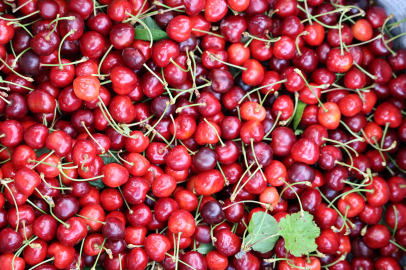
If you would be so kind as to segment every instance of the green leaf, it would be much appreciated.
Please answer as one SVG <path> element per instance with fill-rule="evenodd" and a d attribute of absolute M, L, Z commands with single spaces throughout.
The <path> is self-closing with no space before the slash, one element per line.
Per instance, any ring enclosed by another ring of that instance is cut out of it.
<path fill-rule="evenodd" d="M 198 252 L 204 255 L 205 255 L 209 252 L 216 249 L 211 243 L 207 243 L 209 244 L 200 244 L 198 248 L 197 249 Z"/>
<path fill-rule="evenodd" d="M 43 154 L 48 153 L 51 151 L 45 147 L 41 149 L 39 149 L 35 151 L 37 158 Z"/>
<path fill-rule="evenodd" d="M 244 243 L 247 245 L 252 246 L 253 250 L 258 251 L 264 253 L 272 250 L 275 244 L 279 237 L 278 233 L 279 231 L 279 227 L 277 222 L 275 218 L 269 214 L 262 212 L 258 212 L 253 215 L 249 224 L 248 229 L 249 235 L 245 238 Z"/>
<path fill-rule="evenodd" d="M 153 41 L 160 41 L 158 40 L 169 38 L 165 31 L 162 30 L 155 21 L 155 20 L 150 17 L 148 17 L 141 20 L 144 24 L 145 23 L 150 30 L 153 38 Z M 150 35 L 147 29 L 145 29 L 143 25 L 138 22 L 138 24 L 135 28 L 135 39 L 150 41 Z"/>
<path fill-rule="evenodd" d="M 139 29 L 137 28 L 135 32 L 135 36 L 134 39 L 149 41 L 150 41 L 150 35 L 147 29 Z M 160 30 L 150 29 L 152 36 L 153 40 L 156 41 L 169 38 L 165 31 Z"/>
<path fill-rule="evenodd" d="M 117 154 L 113 153 L 112 152 L 113 156 L 111 156 L 109 152 L 105 152 L 107 153 L 105 155 L 101 155 L 101 156 L 103 160 L 105 165 L 112 163 L 117 163 L 117 160 L 115 159 L 119 159 L 117 157 Z M 108 156 L 105 156 L 106 155 Z"/>
<path fill-rule="evenodd" d="M 295 131 L 301 119 L 304 109 L 306 106 L 306 104 L 299 100 L 297 107 L 296 112 L 294 116 L 293 123 L 293 127 Z"/>
<path fill-rule="evenodd" d="M 158 26 L 158 25 L 153 18 L 149 17 L 142 19 L 141 21 L 145 23 L 151 31 L 153 29 L 160 30 L 162 29 Z M 144 29 L 144 27 L 140 24 L 135 28 Z"/>
<path fill-rule="evenodd" d="M 291 254 L 297 257 L 311 253 L 317 249 L 317 245 L 314 240 L 320 235 L 320 229 L 313 220 L 313 216 L 307 212 L 303 212 L 305 217 L 301 217 L 300 212 L 285 216 L 279 223 L 280 229 L 279 234 L 284 238 L 285 242 L 285 248 L 291 252 Z"/>
<path fill-rule="evenodd" d="M 103 189 L 107 187 L 103 182 L 101 179 L 101 178 L 94 181 L 89 181 L 90 185 L 94 186 L 100 189 Z"/>

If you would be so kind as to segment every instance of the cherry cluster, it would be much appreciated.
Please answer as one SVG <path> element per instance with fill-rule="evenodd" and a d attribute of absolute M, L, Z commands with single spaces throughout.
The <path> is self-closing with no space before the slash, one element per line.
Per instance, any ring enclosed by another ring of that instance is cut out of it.
<path fill-rule="evenodd" d="M 406 49 L 394 49 L 395 36 L 390 33 L 402 22 L 391 22 L 393 16 L 366 0 L 21 0 L 0 0 L 0 162 L 0 270 L 54 270 L 59 269 L 156 270 L 296 270 L 401 270 L 400 260 L 406 252 L 406 88 Z"/>

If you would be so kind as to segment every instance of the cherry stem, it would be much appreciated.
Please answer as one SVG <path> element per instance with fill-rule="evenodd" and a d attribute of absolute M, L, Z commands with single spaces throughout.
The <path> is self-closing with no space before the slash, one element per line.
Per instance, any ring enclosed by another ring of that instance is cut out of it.
<path fill-rule="evenodd" d="M 102 245 L 100 249 L 94 264 L 91 269 L 92 270 L 96 270 L 96 266 L 100 256 L 103 250 L 104 245 L 106 241 L 106 237 L 103 241 Z"/>
<path fill-rule="evenodd" d="M 153 201 L 153 202 L 157 202 L 155 201 L 157 200 L 148 195 L 146 195 L 146 199 L 147 198 Z"/>
<path fill-rule="evenodd" d="M 178 269 L 179 252 L 180 240 L 182 232 L 178 232 L 177 248 L 176 253 L 175 269 L 176 270 Z"/>
<path fill-rule="evenodd" d="M 13 104 L 5 98 L 1 95 L 0 94 L 0 98 L 9 105 Z M 4 135 L 3 137 L 5 137 L 5 135 L 6 134 L 1 134 Z"/>
<path fill-rule="evenodd" d="M 48 214 L 46 212 L 41 209 L 28 199 L 27 198 L 27 202 L 30 204 L 39 211 L 43 213 L 44 214 Z"/>
<path fill-rule="evenodd" d="M 153 42 L 153 37 L 151 32 L 149 28 L 143 21 L 139 19 L 135 16 L 128 12 L 124 12 L 128 15 L 143 26 L 145 30 L 147 30 L 148 33 L 150 38 L 150 43 L 149 48 L 152 48 Z"/>
<path fill-rule="evenodd" d="M 60 42 L 58 53 L 59 69 L 62 70 L 63 70 L 63 66 L 61 62 L 61 51 L 62 45 L 65 40 L 68 36 L 73 35 L 77 30 L 78 29 L 73 29 L 71 30 L 64 36 Z M 44 63 L 43 65 L 45 65 Z"/>
<path fill-rule="evenodd" d="M 242 180 L 247 173 L 254 164 L 255 163 L 251 163 L 247 168 L 243 174 L 240 178 L 237 184 L 236 185 L 234 190 L 231 196 L 230 197 L 231 202 L 235 202 L 234 201 L 238 193 L 237 191 L 240 184 Z M 246 164 L 247 166 L 247 161 Z M 244 147 L 243 148 L 244 150 Z M 244 151 L 245 153 L 245 150 Z"/>
<path fill-rule="evenodd" d="M 260 242 L 266 239 L 268 239 L 272 237 L 276 236 L 279 234 L 272 235 L 262 239 L 256 242 L 254 242 L 254 241 L 258 235 L 259 234 L 254 234 L 254 236 L 245 244 L 244 251 L 247 252 L 251 249 L 251 247 Z M 265 213 L 262 218 L 258 231 L 261 231 L 266 215 L 267 216 L 269 208 L 270 205 L 267 205 L 266 208 Z M 255 243 L 250 244 L 248 243 L 253 242 Z"/>
<path fill-rule="evenodd" d="M 175 141 L 176 137 L 177 128 L 172 114 L 170 114 L 170 117 L 172 121 L 174 128 L 174 132 L 173 136 L 171 140 L 164 148 L 165 149 L 171 146 L 174 141 Z"/>
<path fill-rule="evenodd" d="M 394 241 L 393 240 L 389 240 L 390 244 L 391 243 L 402 250 L 404 252 L 406 252 L 406 248 L 400 245 Z"/>
<path fill-rule="evenodd" d="M 134 166 L 134 163 L 132 162 L 130 162 L 121 157 L 120 156 L 119 154 L 124 151 L 120 150 L 117 152 L 117 156 L 119 159 L 120 160 L 130 165 L 130 166 Z"/>
<path fill-rule="evenodd" d="M 281 180 L 283 182 L 287 185 L 281 192 L 279 196 L 281 198 L 283 194 L 288 188 L 292 189 L 292 190 L 295 194 L 298 200 L 300 208 L 301 208 L 301 217 L 305 216 L 304 215 L 302 204 L 299 196 L 295 190 L 293 188 L 294 185 L 300 184 L 304 184 L 309 187 L 313 186 L 312 185 L 311 182 L 307 181 L 303 181 L 290 184 L 285 181 L 281 178 L 278 180 Z"/>
<path fill-rule="evenodd" d="M 398 25 L 406 21 L 406 18 L 402 19 L 401 21 L 390 24 L 385 25 L 388 27 L 391 27 L 397 25 Z"/>
<path fill-rule="evenodd" d="M 274 125 L 272 127 L 264 137 L 263 140 L 272 140 L 267 138 L 270 134 L 271 134 L 274 129 L 278 124 L 279 119 L 282 114 L 282 113 L 283 112 L 279 111 L 274 123 Z"/>
<path fill-rule="evenodd" d="M 392 237 L 394 240 L 396 232 L 398 224 L 398 219 L 397 210 L 395 205 L 392 205 L 394 210 L 395 218 L 395 225 L 392 233 Z"/>
<path fill-rule="evenodd" d="M 84 55 L 81 59 L 74 62 L 67 63 L 61 64 L 63 63 L 57 64 L 42 64 L 41 62 L 41 66 L 48 66 L 52 67 L 57 66 L 61 67 L 65 66 L 74 65 L 85 62 L 89 60 L 89 58 L 85 56 Z M 108 83 L 106 82 L 102 82 L 101 85 L 104 84 Z"/>
<path fill-rule="evenodd" d="M 40 177 L 45 184 L 50 187 L 54 189 L 61 190 L 73 190 L 73 188 L 69 187 L 57 187 L 53 186 L 46 182 L 45 178 L 44 177 L 43 173 L 42 172 Z"/>
<path fill-rule="evenodd" d="M 217 34 L 211 32 L 198 29 L 192 28 L 192 31 L 200 32 L 205 33 L 209 35 L 211 35 L 216 36 L 220 38 L 225 38 L 221 35 Z"/>
<path fill-rule="evenodd" d="M 77 214 L 75 215 L 81 218 L 89 220 L 95 222 L 105 225 L 107 223 L 105 222 L 104 222 L 90 218 Z"/>
<path fill-rule="evenodd" d="M 193 69 L 190 70 L 193 83 L 193 87 L 195 90 L 195 95 L 198 97 L 200 97 L 200 94 L 196 86 L 196 65 L 195 56 L 193 51 L 192 51 L 188 54 L 188 58 L 189 58 L 189 54 L 193 64 Z M 193 96 L 191 93 L 189 101 L 191 101 Z"/>
<path fill-rule="evenodd" d="M 289 119 L 286 125 L 286 126 L 290 126 L 289 125 L 294 118 L 294 116 L 296 113 L 299 100 L 299 92 L 295 92 L 294 94 L 295 98 L 295 103 L 294 110 L 292 115 Z"/>
<path fill-rule="evenodd" d="M 322 266 L 322 268 L 328 268 L 332 266 L 333 266 L 339 262 L 344 260 L 346 256 L 346 253 L 345 253 L 339 257 L 335 262 Z"/>
<path fill-rule="evenodd" d="M 264 203 L 258 201 L 248 200 L 243 200 L 245 201 L 241 201 L 235 202 L 227 206 L 222 208 L 222 210 L 224 210 L 230 207 L 240 203 L 256 203 L 262 205 L 264 205 L 268 207 L 272 210 L 272 206 L 270 204 Z"/>
<path fill-rule="evenodd" d="M 226 65 L 239 69 L 246 71 L 248 69 L 246 68 L 245 68 L 235 65 L 229 63 L 221 60 L 215 57 L 215 54 L 212 54 L 208 53 L 209 57 L 211 60 L 212 61 L 216 60 L 217 61 Z"/>
<path fill-rule="evenodd" d="M 121 135 L 125 137 L 132 138 L 132 137 L 126 134 L 118 125 L 111 116 L 106 106 L 100 96 L 98 96 L 100 102 L 98 104 L 101 111 L 104 116 L 109 123 L 112 128 L 117 132 L 121 134 Z"/>
<path fill-rule="evenodd" d="M 401 169 L 393 158 L 388 154 L 386 154 L 387 156 L 391 161 L 398 169 L 400 171 L 404 173 L 406 173 L 406 171 Z"/>
<path fill-rule="evenodd" d="M 185 72 L 189 72 L 190 68 L 190 66 L 189 64 L 189 68 L 186 70 L 179 66 L 179 64 L 174 61 L 173 58 L 170 58 L 170 62 L 173 64 L 182 71 Z"/>
<path fill-rule="evenodd" d="M 99 179 L 100 178 L 104 177 L 104 175 L 94 177 L 85 179 L 78 179 L 72 178 L 65 174 L 66 173 L 62 170 L 64 169 L 60 163 L 57 166 L 57 167 L 63 176 L 68 179 L 73 181 L 80 182 L 85 182 Z"/>
<path fill-rule="evenodd" d="M 334 204 L 331 204 L 331 207 L 339 214 L 341 218 L 342 218 L 345 222 L 344 217 Z M 325 196 L 319 189 L 318 187 L 315 189 L 319 190 L 320 193 L 323 199 L 329 203 L 330 203 L 330 200 L 326 197 Z M 348 222 L 350 227 L 355 228 L 355 226 L 350 220 L 346 220 L 348 221 L 344 223 L 347 223 Z"/>
<path fill-rule="evenodd" d="M 21 5 L 16 8 L 13 8 L 12 11 L 14 13 L 20 9 L 33 1 L 34 0 L 28 0 L 28 1 Z"/>
<path fill-rule="evenodd" d="M 156 123 L 150 128 L 148 130 L 144 135 L 144 136 L 148 136 L 149 135 L 151 131 L 153 131 L 158 124 L 163 118 L 169 106 L 169 102 L 166 102 L 166 106 L 164 111 Z"/>
<path fill-rule="evenodd" d="M 52 261 L 55 260 L 55 257 L 53 257 L 51 258 L 41 262 L 38 264 L 28 269 L 31 270 L 32 270 L 38 267 L 39 266 Z"/>
<path fill-rule="evenodd" d="M 204 117 L 204 121 L 209 125 L 210 125 L 215 132 L 217 136 L 222 147 L 225 147 L 226 146 L 221 139 L 221 138 L 216 128 L 205 118 Z"/>
<path fill-rule="evenodd" d="M 295 41 L 295 45 L 298 53 L 300 57 L 302 54 L 300 50 L 298 40 L 299 42 L 299 37 L 302 36 L 310 34 L 307 32 L 309 31 L 305 31 L 303 32 L 298 35 L 297 36 Z M 309 21 L 309 24 L 311 24 L 311 21 Z M 307 8 L 307 3 L 306 5 L 306 10 Z M 306 0 L 305 0 L 305 4 L 306 2 Z"/>
<path fill-rule="evenodd" d="M 101 149 L 101 153 L 104 154 L 106 152 L 104 148 L 101 145 L 93 136 L 89 131 L 87 127 L 86 126 L 84 121 L 81 121 L 81 123 L 83 127 L 87 133 L 99 147 Z"/>
<path fill-rule="evenodd" d="M 61 14 L 57 14 L 57 16 L 55 20 L 53 21 L 55 21 L 55 25 L 54 27 L 50 32 L 45 38 L 47 40 L 49 40 L 51 35 L 52 35 L 52 34 L 56 29 L 58 25 L 58 22 L 60 15 Z M 51 24 L 49 24 L 47 28 L 49 28 Z M 72 17 L 76 18 L 73 16 L 72 16 Z"/>
<path fill-rule="evenodd" d="M 371 143 L 370 140 L 367 139 L 366 142 L 374 148 L 379 151 L 380 151 L 384 152 L 389 151 L 396 147 L 396 141 L 393 142 L 389 147 L 385 149 L 379 148 L 378 144 L 377 146 L 377 142 L 375 138 L 375 137 L 370 138 L 374 140 L 374 144 Z M 361 132 L 366 139 L 367 137 L 363 129 L 361 129 Z"/>
<path fill-rule="evenodd" d="M 23 51 L 18 55 L 16 57 L 13 62 L 11 66 L 12 68 L 16 68 L 17 63 L 19 58 L 26 52 L 32 48 L 30 47 L 28 48 Z"/>
<path fill-rule="evenodd" d="M 315 18 L 318 16 L 311 16 L 313 20 L 314 20 L 319 24 L 323 26 L 324 28 L 333 29 L 338 29 L 338 28 L 337 24 L 336 26 L 331 26 L 323 23 L 317 19 Z M 299 5 L 297 5 L 297 9 L 298 7 L 302 12 L 306 13 L 306 10 L 302 7 Z M 332 13 L 336 13 L 337 11 L 338 10 L 334 10 L 333 12 L 332 10 Z M 321 16 L 325 14 L 323 14 L 318 15 Z M 308 20 L 307 18 L 306 20 Z"/>
<path fill-rule="evenodd" d="M 340 120 L 340 124 L 341 124 L 346 128 L 348 132 L 360 141 L 363 142 L 365 141 L 365 139 L 361 137 L 352 131 L 348 126 L 343 120 Z"/>
<path fill-rule="evenodd" d="M 265 85 L 262 86 L 254 89 L 248 92 L 239 100 L 238 104 L 241 104 L 244 99 L 250 95 L 250 94 L 255 92 L 261 89 L 268 87 L 273 86 L 277 84 L 281 84 L 282 83 L 287 82 L 287 79 L 285 79 L 283 80 L 269 84 Z M 273 88 L 271 89 L 266 93 L 273 92 Z"/>
<path fill-rule="evenodd" d="M 105 78 L 100 72 L 102 64 L 109 53 L 113 47 L 113 45 L 110 45 L 110 46 L 102 58 L 99 64 L 98 69 L 98 75 L 102 81 L 103 80 L 105 79 Z"/>
<path fill-rule="evenodd" d="M 0 61 L 10 70 L 15 74 L 20 77 L 30 82 L 31 82 L 35 81 L 31 78 L 29 77 L 26 77 L 22 75 L 17 72 L 12 68 L 0 57 Z M 20 87 L 27 89 L 27 88 L 32 91 L 35 90 L 27 87 L 22 86 Z M 13 83 L 10 82 L 6 82 L 8 83 L 19 86 L 21 85 Z M 3 80 L 0 75 L 0 82 L 5 82 L 7 81 L 3 81 Z"/>
<path fill-rule="evenodd" d="M 161 68 L 161 73 L 162 79 L 164 83 L 163 82 L 164 87 L 168 94 L 170 98 L 170 102 L 169 103 L 170 105 L 174 105 L 175 103 L 175 101 L 172 95 L 170 90 L 168 88 L 168 83 L 166 81 L 164 74 L 164 70 L 165 69 Z M 155 72 L 154 74 L 156 75 Z"/>
<path fill-rule="evenodd" d="M 384 45 L 390 53 L 394 56 L 396 56 L 396 53 L 391 49 L 387 43 L 387 41 L 385 39 L 384 35 L 384 31 L 387 30 L 386 25 L 388 21 L 394 17 L 393 13 L 392 15 L 391 13 L 386 19 L 384 22 L 383 26 L 381 28 L 382 41 Z"/>
<path fill-rule="evenodd" d="M 250 38 L 265 42 L 269 44 L 273 42 L 276 42 L 280 40 L 282 38 L 280 37 L 273 39 L 265 39 L 259 38 L 255 36 L 250 35 L 248 32 L 244 32 L 242 33 L 243 37 L 250 37 Z"/>
<path fill-rule="evenodd" d="M 344 54 L 344 45 L 343 47 L 344 42 L 342 40 L 342 31 L 341 33 L 342 25 L 342 19 L 346 12 L 347 12 L 351 9 L 350 8 L 346 8 L 342 11 L 339 21 L 339 29 L 338 27 L 339 33 L 339 35 L 340 47 L 342 57 Z"/>
<path fill-rule="evenodd" d="M 261 164 L 259 163 L 257 158 L 256 155 L 254 148 L 254 140 L 255 139 L 251 138 L 251 147 L 254 158 L 255 161 L 258 167 L 261 167 Z M 267 181 L 267 179 L 264 174 L 261 168 L 260 171 L 263 177 L 264 181 Z"/>
<path fill-rule="evenodd" d="M 343 198 L 345 198 L 346 195 L 356 192 L 360 191 L 364 192 L 373 193 L 374 191 L 370 189 L 364 189 L 356 188 L 341 194 L 336 197 L 332 200 L 328 206 L 329 207 L 331 207 L 333 203 L 337 200 L 342 197 Z"/>
<path fill-rule="evenodd" d="M 233 191 L 234 198 L 235 197 L 237 197 L 235 196 L 239 194 L 244 187 L 252 178 L 263 166 L 261 165 L 252 173 L 251 173 L 249 177 L 246 181 L 246 182 L 241 185 L 237 191 L 237 186 L 234 190 L 238 192 L 235 192 L 235 195 Z M 254 163 L 253 163 L 249 166 L 251 167 Z M 230 199 L 233 203 L 234 200 L 231 200 L 231 196 Z M 241 179 L 242 181 L 242 178 Z"/>
<path fill-rule="evenodd" d="M 323 104 L 313 90 L 313 87 L 311 86 L 310 85 L 305 78 L 300 69 L 295 68 L 294 70 L 304 81 L 306 85 L 311 91 L 317 100 L 320 105 L 324 110 L 324 112 L 328 112 L 329 111 L 325 108 Z"/>
<path fill-rule="evenodd" d="M 193 270 L 197 270 L 197 269 L 191 266 L 185 262 L 181 261 L 183 260 L 178 259 L 179 262 L 185 265 Z M 172 258 L 173 259 L 176 257 L 168 253 L 164 254 Z"/>
<path fill-rule="evenodd" d="M 53 206 L 50 205 L 50 214 L 59 222 L 63 224 L 66 228 L 70 228 L 70 225 L 64 222 L 55 216 L 55 215 L 52 210 Z"/>
<path fill-rule="evenodd" d="M 10 188 L 8 186 L 6 182 L 7 181 L 1 180 L 0 179 L 0 183 L 7 188 L 9 192 L 13 199 L 15 207 L 16 207 L 17 212 L 17 216 L 16 231 L 15 229 L 16 233 L 18 231 L 20 215 L 19 214 L 18 206 L 15 199 L 14 195 Z"/>
<path fill-rule="evenodd" d="M 53 150 L 47 154 L 41 161 L 31 160 L 28 161 L 31 162 L 36 162 L 36 164 L 30 169 L 33 169 L 40 164 L 43 163 L 45 164 L 44 161 L 51 156 L 54 152 L 54 150 Z M 50 166 L 54 166 L 53 164 Z"/>
<path fill-rule="evenodd" d="M 25 16 L 13 19 L 9 18 L 0 17 L 1 20 L 9 21 L 11 22 L 15 22 L 20 21 L 24 19 L 39 13 L 41 12 L 38 10 Z M 26 3 L 25 3 L 26 5 L 29 1 Z"/>
<path fill-rule="evenodd" d="M 129 214 L 133 214 L 133 210 L 131 210 L 131 209 L 128 204 L 128 203 L 123 195 L 122 191 L 119 185 L 118 189 L 125 203 L 128 210 L 129 210 Z"/>
<path fill-rule="evenodd" d="M 334 140 L 327 138 L 323 137 L 322 140 L 325 141 L 331 142 L 336 144 L 338 144 L 334 146 L 336 147 L 341 146 L 341 147 L 345 147 L 349 149 L 355 153 L 355 156 L 358 156 L 359 155 L 357 151 L 348 145 L 339 141 Z"/>

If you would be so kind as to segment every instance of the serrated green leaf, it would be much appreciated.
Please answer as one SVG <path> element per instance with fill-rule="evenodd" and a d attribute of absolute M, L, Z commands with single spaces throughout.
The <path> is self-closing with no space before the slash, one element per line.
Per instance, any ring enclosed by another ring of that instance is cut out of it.
<path fill-rule="evenodd" d="M 296 130 L 299 123 L 303 114 L 303 112 L 306 106 L 306 104 L 299 100 L 296 111 L 294 116 L 293 123 L 293 129 Z"/>
<path fill-rule="evenodd" d="M 279 224 L 280 228 L 279 233 L 285 240 L 285 248 L 290 251 L 291 254 L 297 257 L 311 253 L 317 249 L 317 245 L 314 240 L 320 235 L 320 229 L 313 220 L 313 216 L 309 212 L 304 212 L 304 216 L 302 219 L 300 212 L 298 213 L 291 214 L 280 220 Z"/>
<path fill-rule="evenodd" d="M 94 186 L 100 189 L 103 189 L 107 187 L 103 182 L 101 179 L 98 179 L 94 181 L 89 181 L 90 185 Z"/>
<path fill-rule="evenodd" d="M 275 244 L 279 237 L 278 233 L 279 231 L 279 227 L 277 222 L 275 218 L 268 214 L 264 212 L 256 212 L 252 217 L 248 227 L 249 235 L 245 238 L 244 242 L 247 246 L 247 244 L 253 248 L 253 250 L 264 253 L 272 250 Z"/>
<path fill-rule="evenodd" d="M 216 249 L 211 243 L 207 243 L 209 244 L 200 244 L 198 248 L 197 249 L 198 252 L 204 255 L 205 255 L 209 252 Z"/>
<path fill-rule="evenodd" d="M 135 32 L 135 37 L 133 38 L 140 40 L 150 41 L 150 35 L 147 29 L 139 29 L 137 28 Z M 165 31 L 153 29 L 150 29 L 151 34 L 154 41 L 158 41 L 160 40 L 169 38 Z"/>

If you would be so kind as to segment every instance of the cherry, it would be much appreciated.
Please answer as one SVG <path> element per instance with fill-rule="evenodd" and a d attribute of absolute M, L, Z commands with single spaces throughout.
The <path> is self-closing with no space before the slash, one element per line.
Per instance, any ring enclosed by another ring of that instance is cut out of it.
<path fill-rule="evenodd" d="M 59 269 L 63 269 L 67 267 L 74 261 L 75 257 L 75 251 L 74 247 L 72 247 L 66 246 L 58 242 L 55 242 L 48 247 L 48 254 L 51 258 L 54 257 L 54 265 Z"/>
<path fill-rule="evenodd" d="M 236 43 L 240 41 L 242 37 L 243 32 L 247 29 L 248 25 L 246 20 L 243 18 L 239 16 L 226 16 L 221 22 L 220 27 L 220 31 L 224 38 L 228 41 L 232 43 Z"/>
<path fill-rule="evenodd" d="M 286 36 L 282 36 L 281 39 L 276 42 L 275 43 L 273 49 L 274 56 L 279 59 L 286 60 L 293 59 L 295 56 L 295 44 L 294 40 L 290 37 Z"/>
<path fill-rule="evenodd" d="M 117 187 L 127 182 L 129 178 L 129 173 L 126 168 L 116 163 L 111 163 L 104 166 L 103 167 L 101 172 L 104 176 L 101 178 L 102 180 L 107 186 L 112 187 Z"/>
<path fill-rule="evenodd" d="M 2 253 L 11 253 L 19 249 L 23 243 L 23 238 L 19 232 L 15 232 L 14 230 L 10 228 L 5 228 L 7 229 L 3 229 L 0 233 L 0 239 L 1 245 L 0 249 Z"/>
<path fill-rule="evenodd" d="M 340 241 L 339 236 L 330 229 L 324 229 L 326 230 L 322 230 L 320 236 L 316 239 L 316 243 L 319 247 L 319 251 L 325 254 L 333 254 L 338 250 L 340 243 Z"/>
<path fill-rule="evenodd" d="M 12 253 L 7 253 L 9 254 L 2 254 L 0 257 L 0 265 L 5 269 L 10 270 L 12 269 L 17 270 L 21 270 L 25 269 L 25 263 L 24 259 L 19 257 L 15 257 Z"/>
<path fill-rule="evenodd" d="M 389 242 L 391 236 L 389 231 L 387 227 L 381 224 L 377 224 L 369 227 L 368 228 L 364 237 L 363 238 L 364 243 L 369 247 L 374 249 L 379 248 L 386 246 Z"/>
<path fill-rule="evenodd" d="M 223 229 L 218 231 L 215 235 L 216 240 L 215 242 L 215 246 L 218 252 L 223 255 L 228 257 L 231 256 L 235 255 L 240 249 L 241 245 L 241 241 L 238 237 L 238 236 L 231 232 L 231 231 L 227 229 Z"/>
<path fill-rule="evenodd" d="M 144 243 L 145 247 L 145 250 L 149 258 L 156 261 L 163 261 L 165 257 L 165 253 L 169 251 L 171 247 L 169 239 L 166 236 L 155 233 L 150 235 L 146 238 Z"/>

